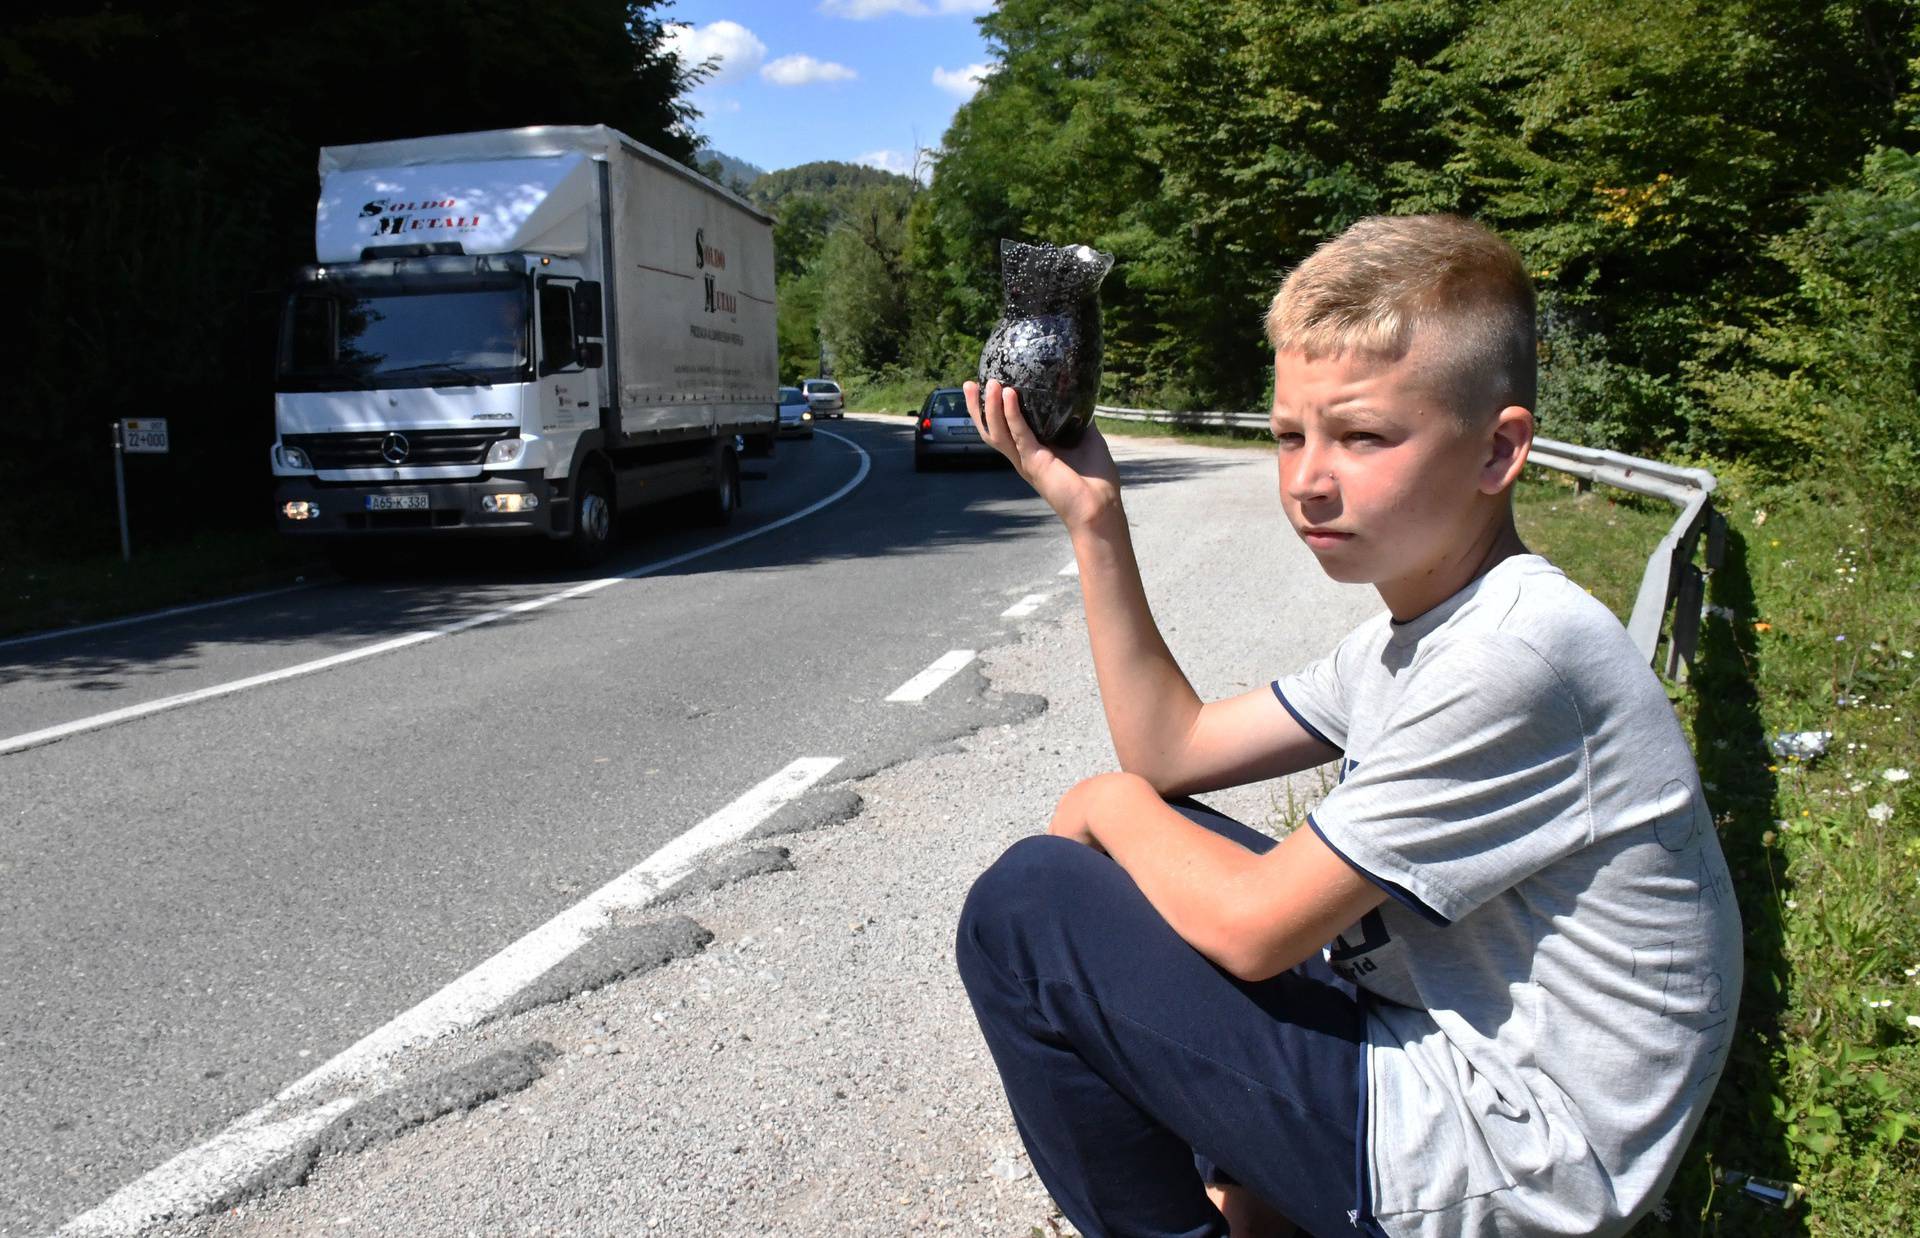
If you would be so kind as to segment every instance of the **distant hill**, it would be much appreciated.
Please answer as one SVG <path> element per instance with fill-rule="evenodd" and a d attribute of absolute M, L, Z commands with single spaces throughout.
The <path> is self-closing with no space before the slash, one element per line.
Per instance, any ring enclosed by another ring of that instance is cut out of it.
<path fill-rule="evenodd" d="M 804 194 L 840 201 L 855 191 L 872 186 L 912 184 L 909 177 L 862 165 L 837 161 L 817 161 L 761 175 L 752 185 L 748 196 L 764 209 L 775 210 L 785 198 L 797 194 Z"/>
<path fill-rule="evenodd" d="M 702 174 L 744 196 L 762 178 L 767 175 L 766 170 L 748 162 L 709 148 L 704 148 L 696 152 L 695 162 Z"/>

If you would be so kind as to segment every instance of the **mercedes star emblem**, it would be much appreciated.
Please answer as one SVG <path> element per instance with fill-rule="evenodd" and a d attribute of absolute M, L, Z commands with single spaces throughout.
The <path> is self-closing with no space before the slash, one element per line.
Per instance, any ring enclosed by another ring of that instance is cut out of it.
<path fill-rule="evenodd" d="M 381 454 L 390 464 L 399 465 L 407 458 L 410 448 L 408 440 L 402 433 L 388 433 L 381 443 Z"/>

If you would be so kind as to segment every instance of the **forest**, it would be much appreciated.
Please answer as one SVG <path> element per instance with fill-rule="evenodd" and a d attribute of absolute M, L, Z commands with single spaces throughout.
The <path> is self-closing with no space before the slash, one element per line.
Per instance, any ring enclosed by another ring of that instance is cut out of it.
<path fill-rule="evenodd" d="M 1772 471 L 1843 460 L 1862 482 L 1903 497 L 1920 493 L 1920 404 L 1915 391 L 1920 218 L 1914 6 L 1901 0 L 1740 0 L 1711 4 L 1608 0 L 1377 0 L 1007 0 L 981 21 L 999 65 L 946 132 L 925 188 L 909 181 L 865 188 L 811 264 L 833 357 L 846 373 L 952 382 L 970 373 L 998 308 L 997 241 L 1003 237 L 1092 244 L 1118 258 L 1103 290 L 1107 340 L 1106 402 L 1173 409 L 1261 407 L 1267 378 L 1259 320 L 1281 276 L 1318 243 L 1367 213 L 1464 212 L 1514 241 L 1533 273 L 1541 300 L 1542 433 L 1588 445 Z"/>

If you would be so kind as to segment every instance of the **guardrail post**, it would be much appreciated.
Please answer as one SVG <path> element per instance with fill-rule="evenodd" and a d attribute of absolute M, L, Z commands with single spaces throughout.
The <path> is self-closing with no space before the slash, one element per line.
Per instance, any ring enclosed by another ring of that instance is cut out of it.
<path fill-rule="evenodd" d="M 1678 584 L 1666 662 L 1666 676 L 1678 683 L 1684 683 L 1697 648 L 1704 594 L 1704 573 L 1689 561 L 1680 567 Z"/>

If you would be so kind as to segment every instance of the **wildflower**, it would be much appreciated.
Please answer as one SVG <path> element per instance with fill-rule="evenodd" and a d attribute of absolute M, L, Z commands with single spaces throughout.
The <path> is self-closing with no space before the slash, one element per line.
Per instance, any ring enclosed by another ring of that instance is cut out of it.
<path fill-rule="evenodd" d="M 1910 777 L 1910 771 L 1901 767 L 1893 767 L 1882 771 L 1882 778 L 1891 783 L 1898 783 L 1907 781 Z"/>
<path fill-rule="evenodd" d="M 1914 1028 L 1920 1028 L 1920 1016 L 1908 1015 L 1905 1020 L 1907 1025 Z"/>
<path fill-rule="evenodd" d="M 1891 820 L 1894 813 L 1893 806 L 1885 802 L 1877 802 L 1868 809 L 1867 814 L 1871 820 L 1881 823 Z"/>
<path fill-rule="evenodd" d="M 1781 545 L 1778 539 L 1771 539 L 1769 545 L 1773 548 L 1777 548 Z"/>
<path fill-rule="evenodd" d="M 1786 899 L 1784 905 L 1789 910 L 1796 910 L 1798 905 L 1796 900 L 1790 899 Z"/>
<path fill-rule="evenodd" d="M 1904 968 L 1904 974 L 1909 977 L 1920 976 L 1920 965 Z"/>
<path fill-rule="evenodd" d="M 1882 999 L 1878 1000 L 1868 999 L 1863 999 L 1866 1005 L 1871 1009 L 1882 1009 L 1890 1007 L 1892 1003 L 1891 999 Z"/>
<path fill-rule="evenodd" d="M 1753 623 L 1753 631 L 1764 633 L 1772 630 L 1772 624 L 1762 621 Z"/>
<path fill-rule="evenodd" d="M 1847 639 L 1846 634 L 1839 634 L 1834 637 L 1836 643 L 1845 643 Z"/>
<path fill-rule="evenodd" d="M 1752 522 L 1755 527 L 1759 527 L 1764 525 L 1768 517 L 1768 512 L 1764 509 L 1758 509 L 1753 513 Z"/>
<path fill-rule="evenodd" d="M 1913 650 L 1903 649 L 1899 651 L 1899 656 L 1905 659 L 1911 659 L 1915 656 Z"/>

